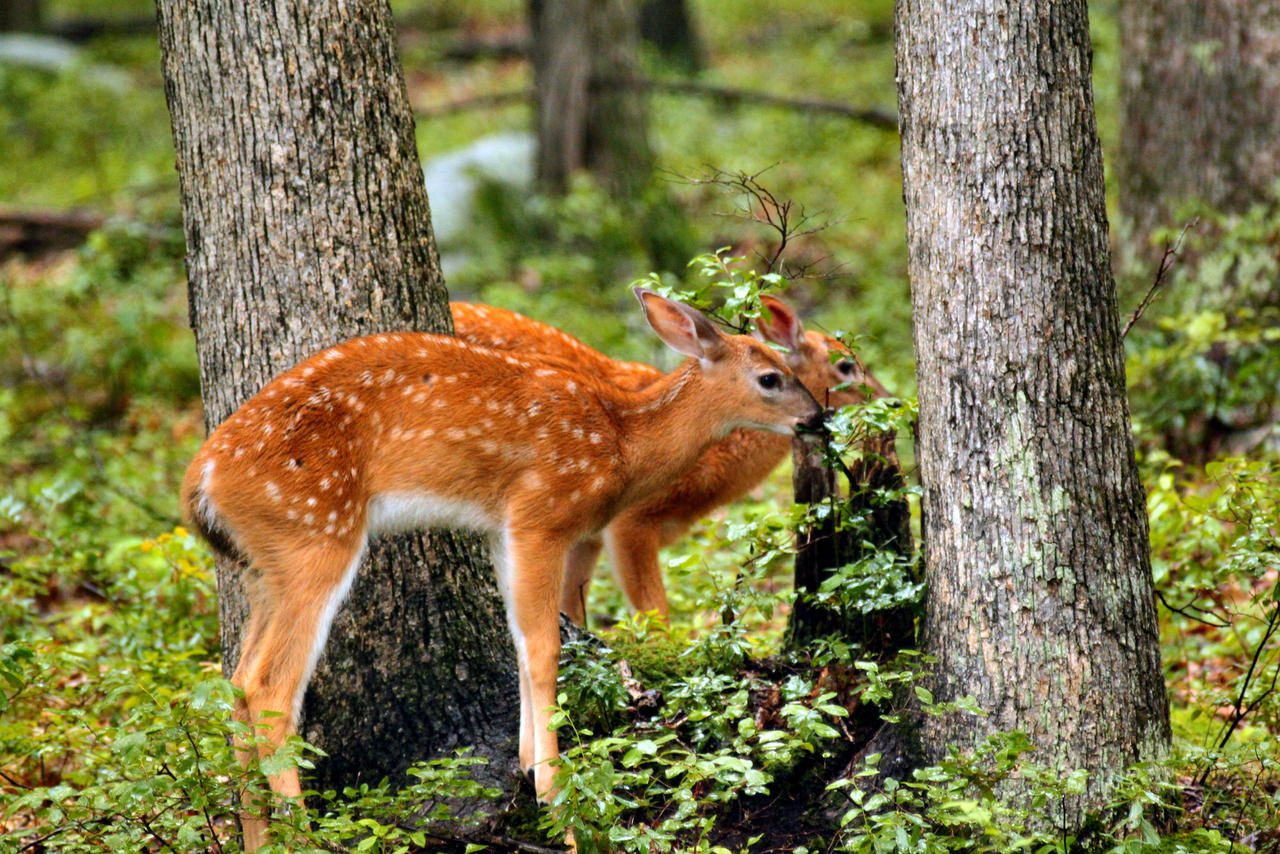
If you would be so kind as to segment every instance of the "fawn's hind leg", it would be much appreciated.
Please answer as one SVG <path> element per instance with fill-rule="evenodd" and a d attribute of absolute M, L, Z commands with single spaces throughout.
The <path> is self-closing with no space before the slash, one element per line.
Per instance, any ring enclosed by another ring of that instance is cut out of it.
<path fill-rule="evenodd" d="M 259 758 L 269 758 L 295 730 L 305 688 L 325 643 L 333 617 L 349 589 L 361 557 L 361 550 L 326 544 L 311 545 L 280 556 L 280 564 L 290 566 L 292 573 L 273 573 L 271 567 L 261 568 L 261 583 L 251 602 L 251 615 L 245 645 L 232 682 L 244 692 L 243 705 L 238 704 L 235 717 L 254 726 L 257 733 L 256 745 Z M 264 842 L 269 804 L 244 805 L 241 816 L 246 851 L 253 851 Z M 302 795 L 297 770 L 290 768 L 268 778 L 269 787 L 279 797 L 296 798 Z M 237 745 L 237 756 L 246 764 L 253 758 L 250 745 Z"/>

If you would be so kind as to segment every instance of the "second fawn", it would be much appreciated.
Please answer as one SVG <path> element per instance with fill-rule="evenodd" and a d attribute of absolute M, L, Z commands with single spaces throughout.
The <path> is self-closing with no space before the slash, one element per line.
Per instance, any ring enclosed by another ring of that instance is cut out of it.
<path fill-rule="evenodd" d="M 615 577 L 633 608 L 640 612 L 655 611 L 664 618 L 668 615 L 668 601 L 660 567 L 659 549 L 677 540 L 692 524 L 716 508 L 737 499 L 759 484 L 786 457 L 791 445 L 785 436 L 738 429 L 705 451 L 689 469 L 669 486 L 620 511 L 601 536 L 586 537 L 569 550 L 560 609 L 579 625 L 584 622 L 586 593 L 602 548 L 607 541 Z M 536 351 L 574 365 L 628 389 L 643 388 L 663 375 L 648 365 L 613 360 L 554 327 L 504 309 L 456 301 L 450 305 L 457 336 L 477 345 Z M 784 358 L 798 378 L 819 401 L 833 408 L 861 402 L 868 398 L 888 396 L 885 389 L 838 339 L 812 331 L 805 331 L 797 315 L 786 303 L 772 296 L 763 297 L 767 313 L 756 324 L 763 337 L 787 349 Z"/>
<path fill-rule="evenodd" d="M 231 681 L 244 692 L 234 716 L 263 730 L 259 753 L 268 756 L 294 731 L 301 700 L 337 610 L 351 585 L 370 535 L 407 528 L 456 525 L 489 532 L 518 661 L 521 712 L 519 757 L 522 769 L 533 771 L 539 797 L 550 797 L 558 740 L 549 728 L 560 650 L 558 616 L 563 568 L 571 546 L 603 528 L 617 510 L 666 489 L 708 446 L 740 426 L 785 433 L 821 422 L 822 410 L 777 352 L 747 336 L 726 336 L 695 309 L 636 288 L 648 322 L 666 344 L 692 358 L 639 391 L 626 391 L 602 379 L 523 351 L 501 351 L 471 346 L 451 336 L 396 332 L 356 339 L 321 352 L 275 378 L 213 432 L 195 456 L 184 478 L 183 499 L 190 520 L 216 548 L 246 557 L 254 575 L 241 657 Z M 263 844 L 267 820 L 256 809 L 242 814 L 247 850 Z M 301 792 L 295 769 L 269 779 L 276 794 L 296 798 Z M 241 759 L 249 761 L 249 747 L 240 744 Z"/>

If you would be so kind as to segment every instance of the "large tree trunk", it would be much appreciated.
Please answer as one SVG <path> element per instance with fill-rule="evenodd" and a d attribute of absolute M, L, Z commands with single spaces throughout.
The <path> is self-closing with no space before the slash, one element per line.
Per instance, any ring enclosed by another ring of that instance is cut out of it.
<path fill-rule="evenodd" d="M 1122 128 L 1118 174 L 1120 211 L 1133 227 L 1135 247 L 1159 257 L 1160 248 L 1148 245 L 1151 229 L 1170 223 L 1181 203 L 1194 200 L 1231 212 L 1269 198 L 1280 172 L 1280 7 L 1270 0 L 1124 0 L 1120 3 Z"/>
<path fill-rule="evenodd" d="M 197 339 L 207 426 L 217 425 L 273 375 L 319 349 L 356 335 L 395 329 L 452 331 L 415 144 L 412 120 L 385 0 L 259 4 L 159 0 L 158 13 L 166 92 L 171 113 L 184 213 L 192 325 Z M 336 620 L 306 699 L 300 733 L 330 754 L 318 764 L 311 783 L 322 789 L 397 774 L 413 761 L 469 744 L 492 760 L 489 779 L 505 774 L 514 757 L 518 710 L 514 657 L 485 549 L 479 539 L 437 532 L 384 539 L 371 548 L 352 593 Z M 231 673 L 238 659 L 245 606 L 239 566 L 222 564 L 217 567 L 225 673 Z"/>
<path fill-rule="evenodd" d="M 937 657 L 932 693 L 941 701 L 972 695 L 990 716 L 951 715 L 922 721 L 925 752 L 938 759 L 950 743 L 966 749 L 987 733 L 1023 729 L 1036 747 L 1031 761 L 1090 772 L 1082 801 L 1053 805 L 1054 818 L 1072 824 L 1080 808 L 1100 805 L 1118 774 L 1134 761 L 1158 759 L 1169 747 L 1168 709 L 1160 664 L 1144 498 L 1132 450 L 1120 336 L 1109 258 L 1101 155 L 1093 110 L 1089 32 L 1085 0 L 1017 2 L 1010 0 L 899 0 L 896 24 L 902 151 L 919 400 L 918 455 L 923 493 L 923 540 L 926 583 L 925 652 Z"/>
<path fill-rule="evenodd" d="M 638 77 L 637 52 L 638 26 L 636 14 L 629 0 L 529 0 L 537 137 L 535 173 L 539 183 L 552 192 L 563 193 L 573 172 L 587 169 L 609 189 L 626 197 L 634 195 L 650 179 L 652 156 L 648 143 L 646 111 L 642 93 L 635 87 L 618 84 Z"/>

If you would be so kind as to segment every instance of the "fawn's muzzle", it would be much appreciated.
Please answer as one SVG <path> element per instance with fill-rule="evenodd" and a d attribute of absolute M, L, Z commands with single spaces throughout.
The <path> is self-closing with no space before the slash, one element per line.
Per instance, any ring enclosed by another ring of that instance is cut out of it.
<path fill-rule="evenodd" d="M 797 423 L 796 428 L 797 433 L 826 433 L 826 420 L 827 414 L 824 410 L 819 409 L 812 415 L 804 420 Z"/>

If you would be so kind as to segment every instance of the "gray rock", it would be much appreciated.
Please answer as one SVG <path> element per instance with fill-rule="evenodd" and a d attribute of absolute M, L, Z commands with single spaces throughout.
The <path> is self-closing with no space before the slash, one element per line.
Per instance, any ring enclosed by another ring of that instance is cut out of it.
<path fill-rule="evenodd" d="M 464 148 L 435 157 L 424 165 L 423 171 L 430 204 L 432 224 L 446 273 L 464 261 L 452 245 L 470 223 L 476 189 L 481 179 L 497 180 L 524 189 L 532 184 L 535 140 L 532 134 L 517 132 L 505 132 L 480 138 Z"/>
<path fill-rule="evenodd" d="M 71 43 L 55 37 L 21 33 L 0 33 L 0 66 L 11 66 L 28 68 L 52 74 L 60 74 L 76 69 L 80 70 L 85 79 L 121 93 L 131 87 L 131 77 L 121 69 L 99 64 L 86 65 L 83 51 Z"/>
<path fill-rule="evenodd" d="M 8 65 L 26 67 L 51 73 L 59 73 L 70 67 L 82 58 L 82 53 L 79 48 L 61 39 L 40 35 L 17 33 L 0 34 L 0 65 Z"/>

